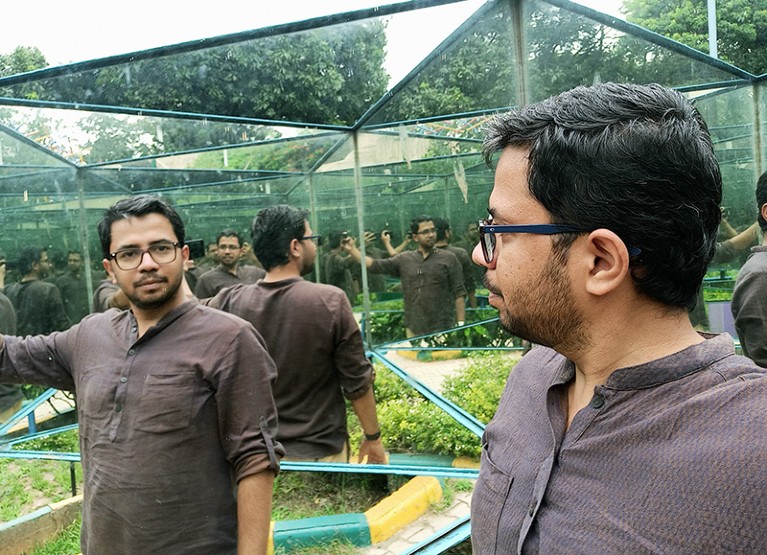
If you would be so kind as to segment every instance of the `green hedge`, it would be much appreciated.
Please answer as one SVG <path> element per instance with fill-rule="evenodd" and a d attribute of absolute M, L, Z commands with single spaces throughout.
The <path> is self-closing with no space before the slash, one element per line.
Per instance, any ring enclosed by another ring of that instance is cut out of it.
<path fill-rule="evenodd" d="M 382 431 L 382 439 L 387 451 L 459 456 L 480 457 L 480 439 L 435 405 L 426 399 L 383 365 L 376 365 L 377 374 L 375 386 L 378 415 Z M 463 368 L 443 383 L 443 396 L 476 417 L 484 423 L 488 422 L 494 413 L 509 374 L 516 361 L 516 356 L 508 352 L 497 352 L 490 354 L 475 355 L 467 359 Z M 361 439 L 361 433 L 353 411 L 349 410 L 349 418 L 352 446 L 356 449 Z"/>

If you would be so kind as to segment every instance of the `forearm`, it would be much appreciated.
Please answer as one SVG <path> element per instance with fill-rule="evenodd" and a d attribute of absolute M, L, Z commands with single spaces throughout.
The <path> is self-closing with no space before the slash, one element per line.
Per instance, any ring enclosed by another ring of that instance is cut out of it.
<path fill-rule="evenodd" d="M 372 385 L 364 395 L 351 401 L 352 406 L 363 430 L 363 438 L 359 453 L 358 462 L 367 462 L 373 464 L 384 464 L 386 461 L 386 457 L 382 442 L 380 438 L 380 428 L 377 416 L 373 387 L 372 389 Z M 371 436 L 375 434 L 379 436 L 374 439 L 369 439 L 365 436 Z"/>
<path fill-rule="evenodd" d="M 373 387 L 371 386 L 363 396 L 350 401 L 354 411 L 360 423 L 364 433 L 369 435 L 380 431 L 375 402 Z"/>
<path fill-rule="evenodd" d="M 270 530 L 272 494 L 274 475 L 270 469 L 244 478 L 238 483 L 237 494 L 238 540 L 238 555 L 259 555 L 266 554 Z"/>
<path fill-rule="evenodd" d="M 726 241 L 737 250 L 743 250 L 757 243 L 758 241 L 758 232 L 759 228 L 758 223 L 754 223 L 747 229 Z"/>
<path fill-rule="evenodd" d="M 463 296 L 462 296 L 455 299 L 455 304 L 456 320 L 459 322 L 465 322 L 465 302 Z"/>

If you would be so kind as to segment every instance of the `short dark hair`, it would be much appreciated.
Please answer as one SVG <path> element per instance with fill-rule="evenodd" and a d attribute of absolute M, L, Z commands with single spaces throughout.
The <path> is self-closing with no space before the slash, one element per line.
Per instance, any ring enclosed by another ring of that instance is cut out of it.
<path fill-rule="evenodd" d="M 426 215 L 422 215 L 416 217 L 411 220 L 410 227 L 410 233 L 414 235 L 418 233 L 419 227 L 421 223 L 429 221 L 434 222 L 434 217 Z"/>
<path fill-rule="evenodd" d="M 133 217 L 140 217 L 152 214 L 160 214 L 169 220 L 179 244 L 183 245 L 185 238 L 185 228 L 180 216 L 166 201 L 158 197 L 149 195 L 137 195 L 118 201 L 106 210 L 97 228 L 104 258 L 109 258 L 111 239 L 111 227 L 113 223 L 121 219 L 127 219 Z"/>
<path fill-rule="evenodd" d="M 242 246 L 243 242 L 241 234 L 235 230 L 230 228 L 226 228 L 217 234 L 216 241 L 216 245 L 218 245 L 219 241 L 222 237 L 236 237 L 240 246 Z"/>
<path fill-rule="evenodd" d="M 24 247 L 19 253 L 17 264 L 17 269 L 22 276 L 28 274 L 33 270 L 32 266 L 40 261 L 43 253 L 47 252 L 47 248 L 34 246 L 32 247 Z"/>
<path fill-rule="evenodd" d="M 292 240 L 304 238 L 305 228 L 305 223 L 308 219 L 309 214 L 307 210 L 296 208 L 286 205 L 276 205 L 261 210 L 253 221 L 251 232 L 253 252 L 265 270 L 270 271 L 272 268 L 286 264 L 289 260 L 288 252 Z"/>
<path fill-rule="evenodd" d="M 451 228 L 449 221 L 446 218 L 436 217 L 432 220 L 435 227 L 437 241 L 442 241 L 447 239 L 447 233 Z"/>
<path fill-rule="evenodd" d="M 763 172 L 759 177 L 757 181 L 756 192 L 756 198 L 758 214 L 758 222 L 760 227 L 763 232 L 767 232 L 767 220 L 764 219 L 762 215 L 762 206 L 767 203 L 767 172 Z"/>
<path fill-rule="evenodd" d="M 721 216 L 719 207 L 722 195 L 721 175 L 707 127 L 697 109 L 679 93 L 656 84 L 646 85 L 605 83 L 589 87 L 580 87 L 498 117 L 491 122 L 484 144 L 485 159 L 489 164 L 494 154 L 509 146 L 529 149 L 528 187 L 532 195 L 551 215 L 551 222 L 572 224 L 587 229 L 607 228 L 614 232 L 629 246 L 641 249 L 641 255 L 632 258 L 632 275 L 638 291 L 668 306 L 693 307 L 706 269 L 714 254 L 717 231 Z M 553 239 L 558 248 L 568 248 L 577 235 L 569 234 Z"/>

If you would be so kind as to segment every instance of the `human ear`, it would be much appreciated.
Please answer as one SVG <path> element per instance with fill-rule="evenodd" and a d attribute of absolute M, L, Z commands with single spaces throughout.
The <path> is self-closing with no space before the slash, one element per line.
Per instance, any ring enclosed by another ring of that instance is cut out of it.
<path fill-rule="evenodd" d="M 110 279 L 113 284 L 117 284 L 116 277 L 113 271 L 112 265 L 112 261 L 109 259 L 102 259 L 102 264 Z"/>
<path fill-rule="evenodd" d="M 589 262 L 589 270 L 586 282 L 586 291 L 593 295 L 601 296 L 611 293 L 620 287 L 627 279 L 631 279 L 630 268 L 630 258 L 627 246 L 615 233 L 606 229 L 597 229 L 589 234 L 584 245 L 586 255 Z"/>

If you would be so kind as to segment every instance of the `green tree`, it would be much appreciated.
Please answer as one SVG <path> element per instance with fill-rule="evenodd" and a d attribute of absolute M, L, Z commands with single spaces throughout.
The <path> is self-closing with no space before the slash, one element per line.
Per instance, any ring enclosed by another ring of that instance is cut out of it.
<path fill-rule="evenodd" d="M 18 46 L 9 54 L 4 55 L 0 53 L 0 77 L 3 77 L 28 72 L 49 66 L 44 56 L 37 47 Z M 41 84 L 33 83 L 28 83 L 20 85 L 12 96 L 27 99 L 39 99 L 44 88 Z"/>
<path fill-rule="evenodd" d="M 767 72 L 767 0 L 721 0 L 716 4 L 717 12 L 717 45 L 719 58 L 754 74 L 761 74 Z M 622 11 L 626 14 L 627 20 L 704 52 L 708 54 L 708 20 L 706 0 L 624 0 Z"/>
<path fill-rule="evenodd" d="M 383 67 L 385 42 L 384 24 L 376 20 L 283 35 L 271 36 L 236 44 L 134 62 L 62 77 L 49 82 L 49 96 L 66 101 L 118 106 L 325 124 L 353 124 L 373 100 L 383 95 L 389 79 Z"/>

